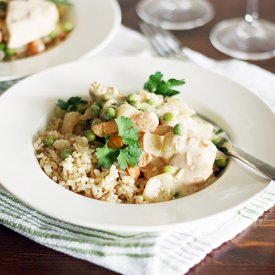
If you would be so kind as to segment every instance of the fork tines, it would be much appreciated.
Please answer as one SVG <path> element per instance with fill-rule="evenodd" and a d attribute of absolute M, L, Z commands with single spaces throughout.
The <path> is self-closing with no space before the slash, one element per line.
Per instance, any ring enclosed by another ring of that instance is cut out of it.
<path fill-rule="evenodd" d="M 172 32 L 150 25 L 146 23 L 143 22 L 139 24 L 142 32 L 146 37 L 149 41 L 153 48 L 159 56 L 168 57 L 172 57 L 176 56 L 183 55 L 181 43 L 178 40 L 173 34 Z"/>

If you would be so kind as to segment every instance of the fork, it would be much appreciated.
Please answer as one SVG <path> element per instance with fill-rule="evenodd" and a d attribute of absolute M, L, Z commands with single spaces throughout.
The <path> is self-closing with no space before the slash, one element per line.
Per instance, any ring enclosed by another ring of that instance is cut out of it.
<path fill-rule="evenodd" d="M 142 22 L 140 25 L 141 30 L 146 37 L 157 54 L 162 57 L 177 58 L 177 59 L 190 60 L 184 53 L 184 48 L 176 37 L 169 31 L 150 25 L 146 23 Z M 223 142 L 222 146 L 227 150 L 223 150 L 224 153 L 241 161 L 252 168 L 271 180 L 275 180 L 275 167 L 272 166 L 264 162 L 245 152 L 236 146 L 231 143 L 229 139 L 228 135 L 223 129 Z M 212 124 L 213 123 L 203 116 L 199 115 L 200 119 Z M 214 123 L 215 127 L 221 128 Z"/>
<path fill-rule="evenodd" d="M 140 23 L 140 28 L 142 32 L 148 40 L 152 47 L 158 55 L 162 57 L 177 58 L 186 60 L 190 60 L 189 59 L 186 54 L 185 56 L 184 49 L 179 40 L 174 36 L 172 32 L 148 24 L 143 22 Z"/>

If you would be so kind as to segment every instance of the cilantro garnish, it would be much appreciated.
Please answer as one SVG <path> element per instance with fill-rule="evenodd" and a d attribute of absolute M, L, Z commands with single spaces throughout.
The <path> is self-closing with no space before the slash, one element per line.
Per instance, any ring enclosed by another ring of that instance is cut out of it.
<path fill-rule="evenodd" d="M 110 138 L 105 135 L 105 146 L 96 149 L 96 155 L 98 159 L 98 165 L 108 169 L 116 160 L 118 164 L 122 169 L 126 169 L 129 165 L 133 167 L 136 166 L 142 153 L 142 149 L 141 149 L 138 141 L 139 137 L 138 128 L 133 127 L 133 122 L 129 118 L 121 116 L 115 120 L 117 124 L 118 130 L 118 135 L 123 139 L 123 143 L 127 146 L 124 148 L 109 148 L 108 143 Z"/>
<path fill-rule="evenodd" d="M 134 127 L 133 128 L 133 123 L 130 118 L 124 117 L 120 117 L 115 120 L 118 128 L 118 134 L 121 138 L 122 137 L 124 144 L 129 145 L 136 145 L 138 142 L 139 137 L 138 128 Z"/>
<path fill-rule="evenodd" d="M 170 79 L 166 81 L 163 80 L 163 75 L 161 72 L 157 72 L 154 74 L 150 75 L 149 79 L 144 85 L 144 89 L 149 91 L 149 92 L 165 96 L 166 97 L 170 97 L 180 93 L 180 92 L 171 88 L 185 84 L 185 80 Z"/>
<path fill-rule="evenodd" d="M 68 112 L 72 112 L 77 111 L 82 109 L 80 108 L 79 110 L 79 105 L 83 105 L 89 103 L 85 100 L 82 100 L 81 97 L 72 97 L 65 101 L 59 98 L 56 105 L 63 110 L 67 111 Z"/>
<path fill-rule="evenodd" d="M 131 146 L 127 146 L 126 148 L 122 149 L 119 150 L 119 155 L 117 159 L 118 161 L 118 163 L 122 169 L 126 169 L 128 166 L 128 164 L 132 167 L 136 166 L 142 153 L 142 149 L 140 148 L 135 147 Z"/>
<path fill-rule="evenodd" d="M 119 151 L 115 149 L 108 147 L 108 146 L 107 142 L 103 147 L 99 148 L 96 149 L 96 155 L 98 159 L 98 165 L 104 167 L 104 168 L 108 168 L 116 161 L 119 154 Z"/>

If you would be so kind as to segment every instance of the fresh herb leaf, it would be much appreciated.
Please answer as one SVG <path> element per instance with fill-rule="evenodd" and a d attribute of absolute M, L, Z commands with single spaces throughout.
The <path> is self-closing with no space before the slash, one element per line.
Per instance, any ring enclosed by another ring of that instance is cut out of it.
<path fill-rule="evenodd" d="M 224 132 L 225 131 L 221 128 L 219 128 L 216 132 L 215 134 L 218 135 Z"/>
<path fill-rule="evenodd" d="M 121 138 L 122 137 L 124 144 L 129 145 L 134 145 L 138 143 L 139 135 L 138 130 L 139 132 L 138 128 L 134 127 L 133 128 L 133 123 L 130 118 L 125 117 L 121 116 L 123 117 L 120 117 L 115 120 L 118 127 L 118 134 Z"/>
<path fill-rule="evenodd" d="M 150 92 L 154 92 L 157 88 L 159 84 L 160 83 L 163 76 L 164 75 L 160 72 L 156 72 L 155 74 L 149 76 L 149 80 L 144 84 L 144 89 L 148 90 Z"/>
<path fill-rule="evenodd" d="M 118 161 L 118 163 L 122 169 L 126 169 L 128 167 L 128 163 L 131 167 L 135 167 L 137 164 L 142 153 L 142 150 L 143 149 L 130 146 L 125 147 L 127 148 L 121 149 L 119 151 L 119 155 L 117 159 Z"/>
<path fill-rule="evenodd" d="M 163 80 L 163 74 L 160 72 L 156 72 L 156 73 L 149 76 L 149 80 L 144 84 L 144 89 L 149 91 L 149 92 L 169 97 L 173 96 L 180 93 L 180 92 L 171 88 L 182 85 L 186 83 L 185 82 L 184 80 L 178 80 L 173 78 L 166 81 Z"/>
<path fill-rule="evenodd" d="M 108 147 L 107 142 L 103 147 L 99 148 L 96 149 L 96 155 L 98 159 L 98 165 L 104 167 L 104 168 L 108 168 L 116 161 L 119 154 L 119 151 L 115 149 Z"/>
<path fill-rule="evenodd" d="M 111 148 L 107 145 L 110 139 L 105 133 L 105 145 L 101 148 L 96 148 L 96 155 L 98 159 L 98 165 L 108 169 L 113 163 L 117 161 L 119 166 L 123 169 L 126 169 L 129 165 L 133 167 L 136 166 L 142 153 L 142 149 L 141 149 L 138 141 L 139 137 L 138 128 L 133 127 L 133 122 L 129 118 L 121 116 L 115 120 L 117 124 L 118 130 L 118 135 L 123 139 L 123 143 L 128 146 L 124 148 Z"/>
<path fill-rule="evenodd" d="M 68 112 L 72 112 L 80 110 L 80 112 L 82 108 L 78 108 L 80 104 L 81 105 L 84 105 L 88 103 L 86 100 L 82 100 L 81 97 L 72 97 L 65 101 L 59 98 L 56 105 L 63 110 L 64 110 Z"/>

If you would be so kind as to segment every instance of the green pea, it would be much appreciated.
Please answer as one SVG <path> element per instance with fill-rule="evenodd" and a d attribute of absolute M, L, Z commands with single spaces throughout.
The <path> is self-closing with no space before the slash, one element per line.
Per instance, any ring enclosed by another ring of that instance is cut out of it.
<path fill-rule="evenodd" d="M 95 104 L 92 105 L 90 110 L 91 110 L 92 115 L 95 117 L 99 117 L 101 110 L 102 109 L 98 106 L 99 105 L 95 103 Z"/>
<path fill-rule="evenodd" d="M 138 101 L 133 101 L 135 102 L 131 102 L 130 104 L 137 109 L 140 109 L 141 105 Z"/>
<path fill-rule="evenodd" d="M 49 34 L 49 38 L 53 39 L 57 37 L 57 32 L 54 30 Z"/>
<path fill-rule="evenodd" d="M 91 142 L 95 141 L 96 137 L 96 135 L 92 132 L 94 131 L 89 130 L 85 133 L 85 137 L 89 140 L 87 141 Z"/>
<path fill-rule="evenodd" d="M 224 168 L 227 164 L 227 160 L 224 156 L 223 158 L 216 159 L 215 162 L 215 166 L 217 166 L 219 168 Z"/>
<path fill-rule="evenodd" d="M 162 172 L 165 173 L 174 173 L 175 171 L 175 167 L 171 165 L 167 165 L 163 167 Z"/>
<path fill-rule="evenodd" d="M 64 160 L 70 156 L 72 155 L 73 151 L 70 149 L 65 149 L 61 152 L 61 156 L 62 160 Z"/>
<path fill-rule="evenodd" d="M 44 141 L 45 146 L 49 146 L 48 147 L 53 145 L 53 144 L 55 140 L 54 136 L 49 135 L 49 137 L 48 135 Z"/>
<path fill-rule="evenodd" d="M 112 97 L 108 94 L 103 95 L 101 98 L 103 101 L 107 101 Z"/>
<path fill-rule="evenodd" d="M 167 122 L 172 121 L 174 117 L 174 114 L 172 113 L 165 113 L 163 116 L 163 120 Z"/>
<path fill-rule="evenodd" d="M 71 32 L 73 30 L 74 26 L 71 22 L 67 21 L 68 22 L 64 22 L 63 25 L 63 31 L 67 32 Z"/>
<path fill-rule="evenodd" d="M 129 103 L 135 102 L 139 100 L 139 96 L 135 93 L 132 93 L 128 95 L 127 100 Z"/>
<path fill-rule="evenodd" d="M 176 135 L 178 135 L 183 136 L 185 132 L 185 128 L 184 128 L 183 124 L 176 124 L 173 129 L 173 133 Z"/>
<path fill-rule="evenodd" d="M 108 108 L 107 108 L 104 114 L 104 118 L 107 120 L 111 120 L 115 118 L 116 116 L 116 112 L 114 108 L 110 107 Z"/>
<path fill-rule="evenodd" d="M 10 48 L 6 48 L 5 51 L 4 50 L 6 56 L 10 57 L 14 55 L 15 54 L 15 50 Z"/>
<path fill-rule="evenodd" d="M 155 101 L 153 99 L 149 99 L 145 102 L 150 105 L 155 105 Z"/>

